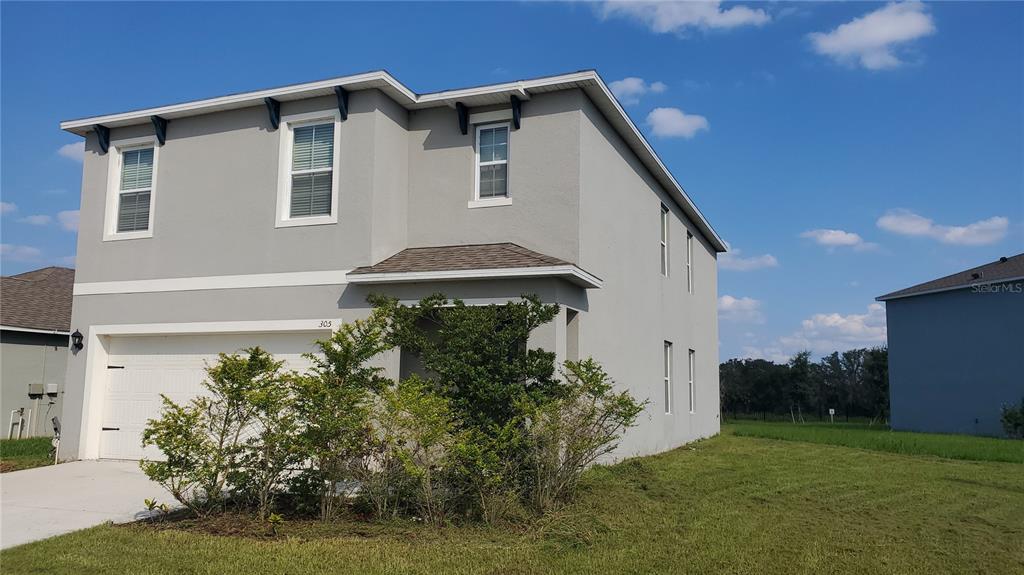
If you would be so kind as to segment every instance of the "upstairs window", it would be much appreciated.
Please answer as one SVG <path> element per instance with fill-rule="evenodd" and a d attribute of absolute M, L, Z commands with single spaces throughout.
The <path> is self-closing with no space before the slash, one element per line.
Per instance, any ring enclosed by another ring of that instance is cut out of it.
<path fill-rule="evenodd" d="M 660 244 L 661 266 L 661 274 L 667 277 L 669 274 L 669 209 L 662 204 L 660 218 Z"/>
<path fill-rule="evenodd" d="M 103 241 L 139 239 L 153 237 L 154 212 L 160 149 L 156 145 L 154 136 L 111 141 L 108 152 L 107 190 L 104 215 Z"/>
<path fill-rule="evenodd" d="M 333 155 L 334 123 L 325 123 L 295 127 L 293 131 L 290 208 L 289 213 L 290 218 L 330 215 L 332 210 Z"/>
<path fill-rule="evenodd" d="M 281 122 L 282 142 L 282 180 L 279 184 L 278 211 L 277 227 L 335 223 L 337 219 L 338 180 L 335 165 L 338 159 L 340 120 L 335 113 L 315 113 L 284 117 Z"/>
<path fill-rule="evenodd" d="M 121 167 L 116 228 L 116 233 L 147 231 L 149 227 L 151 199 L 153 179 L 154 147 L 124 149 L 121 153 Z"/>
<path fill-rule="evenodd" d="M 508 198 L 509 124 L 490 124 L 480 126 L 476 128 L 477 142 L 476 150 L 477 166 L 477 200 L 492 200 Z"/>
<path fill-rule="evenodd" d="M 687 231 L 686 248 L 686 263 L 687 285 L 688 293 L 692 294 L 694 292 L 692 260 L 693 258 L 693 234 Z"/>

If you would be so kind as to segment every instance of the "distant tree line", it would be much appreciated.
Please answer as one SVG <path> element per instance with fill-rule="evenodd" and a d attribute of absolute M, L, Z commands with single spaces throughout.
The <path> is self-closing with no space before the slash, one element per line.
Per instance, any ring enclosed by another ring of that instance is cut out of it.
<path fill-rule="evenodd" d="M 763 418 L 781 415 L 796 421 L 811 419 L 823 420 L 828 418 L 830 408 L 835 409 L 836 418 L 847 420 L 851 417 L 868 418 L 882 422 L 887 422 L 889 411 L 888 355 L 886 347 L 876 347 L 834 352 L 817 362 L 812 361 L 810 351 L 797 352 L 787 363 L 779 364 L 764 359 L 732 359 L 720 365 L 721 410 L 726 417 L 753 416 Z"/>

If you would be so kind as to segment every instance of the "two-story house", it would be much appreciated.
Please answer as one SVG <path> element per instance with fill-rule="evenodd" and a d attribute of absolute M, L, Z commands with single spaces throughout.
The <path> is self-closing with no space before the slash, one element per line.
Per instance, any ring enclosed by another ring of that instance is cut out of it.
<path fill-rule="evenodd" d="M 367 294 L 385 293 L 410 302 L 437 291 L 473 304 L 501 302 L 530 292 L 562 306 L 559 318 L 536 332 L 529 344 L 555 351 L 560 359 L 594 356 L 618 382 L 650 405 L 621 444 L 618 456 L 656 453 L 719 431 L 716 257 L 726 247 L 593 70 L 558 76 L 417 95 L 384 71 L 63 122 L 62 129 L 86 138 L 72 329 L 82 334 L 82 345 L 68 360 L 62 457 L 131 459 L 141 457 L 140 434 L 147 420 L 159 414 L 159 393 L 181 401 L 199 392 L 205 360 L 257 344 L 300 368 L 313 340 L 368 312 Z M 394 351 L 380 360 L 393 377 L 403 372 L 403 354 Z"/>

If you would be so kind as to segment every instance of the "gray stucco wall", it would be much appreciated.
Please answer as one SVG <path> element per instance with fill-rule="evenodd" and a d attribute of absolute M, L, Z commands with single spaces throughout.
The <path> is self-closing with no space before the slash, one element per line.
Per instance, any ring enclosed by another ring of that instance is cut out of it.
<path fill-rule="evenodd" d="M 580 354 L 601 361 L 611 376 L 639 399 L 651 400 L 636 427 L 626 436 L 617 455 L 651 454 L 720 432 L 719 405 L 716 255 L 674 202 L 670 199 L 588 100 L 583 107 L 581 134 L 581 188 L 580 237 L 582 267 L 604 280 L 604 289 L 588 291 L 590 312 L 580 315 Z M 663 395 L 663 342 L 673 343 L 673 413 L 665 414 Z M 670 206 L 669 277 L 661 276 L 660 243 L 660 205 Z M 693 414 L 688 412 L 688 349 L 696 351 L 696 407 Z M 694 294 L 686 291 L 686 230 L 693 231 Z"/>
<path fill-rule="evenodd" d="M 26 422 L 26 433 L 22 436 L 52 436 L 51 417 L 61 417 L 68 350 L 68 336 L 64 335 L 30 333 L 1 330 L 0 335 L 0 386 L 2 390 L 0 397 L 0 416 L 2 420 L 2 438 L 8 438 L 11 410 L 22 408 L 35 411 L 32 427 Z M 54 400 L 44 394 L 38 401 L 28 398 L 28 386 L 33 383 L 45 384 L 58 384 L 59 393 Z"/>
<path fill-rule="evenodd" d="M 992 292 L 968 288 L 886 301 L 889 356 L 889 374 L 892 428 L 901 430 L 1002 436 L 999 412 L 1003 403 L 1019 403 L 1024 396 L 1024 293 L 1003 290 Z M 1024 285 L 1018 281 L 1014 284 L 995 284 L 1001 286 Z"/>
<path fill-rule="evenodd" d="M 474 148 L 475 131 L 471 125 L 466 136 L 459 133 L 456 112 L 445 107 L 413 111 L 410 116 L 409 243 L 414 246 L 433 246 L 476 243 L 515 242 L 527 248 L 572 262 L 578 261 L 579 150 L 579 111 L 583 96 L 580 90 L 537 95 L 523 105 L 521 128 L 511 132 L 509 139 L 508 187 L 512 205 L 468 209 L 467 204 L 474 197 L 475 177 Z"/>

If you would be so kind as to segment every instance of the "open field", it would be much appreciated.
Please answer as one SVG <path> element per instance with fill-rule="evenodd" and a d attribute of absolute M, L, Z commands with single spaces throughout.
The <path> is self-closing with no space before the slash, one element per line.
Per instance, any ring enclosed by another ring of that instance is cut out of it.
<path fill-rule="evenodd" d="M 277 537 L 269 538 L 261 527 L 240 522 L 241 536 L 212 535 L 203 531 L 224 532 L 224 525 L 178 525 L 184 529 L 163 529 L 153 525 L 102 526 L 0 553 L 4 573 L 330 573 L 654 573 L 1024 573 L 1024 464 L 956 460 L 854 449 L 840 446 L 736 436 L 727 425 L 724 435 L 661 455 L 590 471 L 580 501 L 559 515 L 528 528 L 451 527 L 438 531 L 412 524 L 286 522 Z"/>
<path fill-rule="evenodd" d="M 735 421 L 728 425 L 736 435 L 784 440 L 827 444 L 911 455 L 928 455 L 952 459 L 1024 463 L 1024 441 L 960 435 L 916 433 L 891 431 L 879 425 L 870 426 L 862 423 L 811 423 L 801 424 L 747 421 Z"/>
<path fill-rule="evenodd" d="M 37 438 L 0 440 L 0 473 L 25 469 L 51 464 L 52 460 L 50 455 L 51 439 L 46 437 Z"/>

